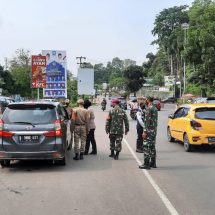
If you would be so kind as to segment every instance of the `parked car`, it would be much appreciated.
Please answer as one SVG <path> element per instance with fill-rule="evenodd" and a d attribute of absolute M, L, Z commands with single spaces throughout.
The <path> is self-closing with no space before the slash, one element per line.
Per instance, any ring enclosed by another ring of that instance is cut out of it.
<path fill-rule="evenodd" d="M 206 103 L 211 104 L 215 104 L 215 97 L 203 97 L 205 98 L 200 97 L 198 99 L 197 97 L 194 101 L 195 104 Z"/>
<path fill-rule="evenodd" d="M 173 97 L 168 97 L 170 98 L 167 98 L 161 101 L 163 103 L 176 103 L 177 102 L 177 98 Z"/>
<path fill-rule="evenodd" d="M 196 145 L 205 145 L 203 144 L 211 145 L 215 145 L 215 131 L 214 127 L 215 123 L 215 104 L 190 104 L 188 105 L 184 105 L 180 107 L 176 110 L 174 114 L 170 115 L 167 128 L 167 135 L 170 142 L 177 140 L 184 142 L 184 147 L 186 152 L 192 151 Z"/>
<path fill-rule="evenodd" d="M 154 105 L 157 109 L 159 112 L 161 109 L 161 104 L 160 100 L 156 99 L 152 101 L 154 102 L 153 103 Z"/>
<path fill-rule="evenodd" d="M 195 98 L 193 103 L 196 104 L 200 104 L 207 103 L 207 98 L 197 97 L 199 98 Z"/>
<path fill-rule="evenodd" d="M 210 104 L 215 104 L 215 97 L 208 97 L 207 99 L 207 103 Z"/>
<path fill-rule="evenodd" d="M 2 166 L 9 166 L 11 160 L 41 160 L 46 159 L 55 161 L 60 164 L 65 165 L 67 156 L 67 150 L 71 148 L 71 121 L 69 118 L 65 108 L 59 102 L 46 102 L 22 102 L 9 104 L 6 109 L 0 121 L 0 162 Z"/>

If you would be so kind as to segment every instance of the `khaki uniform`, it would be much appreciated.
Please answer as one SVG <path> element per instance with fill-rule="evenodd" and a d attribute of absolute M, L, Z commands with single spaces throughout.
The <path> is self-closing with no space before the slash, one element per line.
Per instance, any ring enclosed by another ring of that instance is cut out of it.
<path fill-rule="evenodd" d="M 89 114 L 87 110 L 82 107 L 80 107 L 73 109 L 72 118 L 72 119 L 74 126 L 74 149 L 75 153 L 84 153 L 87 135 L 89 131 Z"/>

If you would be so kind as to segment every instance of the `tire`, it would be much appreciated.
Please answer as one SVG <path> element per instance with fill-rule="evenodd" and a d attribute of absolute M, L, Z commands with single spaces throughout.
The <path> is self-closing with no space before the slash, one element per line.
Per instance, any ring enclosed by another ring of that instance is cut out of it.
<path fill-rule="evenodd" d="M 184 139 L 184 148 L 186 152 L 190 152 L 193 151 L 193 147 L 189 142 L 189 140 L 187 135 L 185 132 L 184 136 L 183 141 Z"/>
<path fill-rule="evenodd" d="M 0 163 L 2 167 L 9 167 L 10 165 L 10 160 L 1 160 Z"/>
<path fill-rule="evenodd" d="M 58 160 L 58 164 L 62 166 L 65 166 L 66 164 L 66 157 L 62 158 L 64 159 Z"/>
<path fill-rule="evenodd" d="M 176 140 L 172 137 L 170 129 L 168 126 L 167 131 L 167 137 L 169 142 L 174 142 Z"/>

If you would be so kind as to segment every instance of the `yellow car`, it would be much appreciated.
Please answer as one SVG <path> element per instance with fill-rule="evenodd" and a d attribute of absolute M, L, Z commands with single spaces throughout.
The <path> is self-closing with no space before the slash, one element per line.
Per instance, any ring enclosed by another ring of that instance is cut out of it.
<path fill-rule="evenodd" d="M 169 118 L 167 130 L 168 141 L 173 142 L 174 140 L 178 140 L 184 142 L 184 147 L 186 152 L 192 151 L 195 145 L 201 145 L 206 144 L 211 145 L 215 144 L 215 104 L 191 104 L 187 105 L 183 105 L 176 110 L 174 114 L 169 115 Z"/>

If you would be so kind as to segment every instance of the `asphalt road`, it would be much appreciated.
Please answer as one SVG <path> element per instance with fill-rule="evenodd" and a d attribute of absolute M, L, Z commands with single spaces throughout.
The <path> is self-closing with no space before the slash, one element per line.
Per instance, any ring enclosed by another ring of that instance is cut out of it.
<path fill-rule="evenodd" d="M 138 162 L 142 162 L 143 159 L 142 154 L 135 153 L 136 137 L 135 121 L 129 118 L 130 126 L 130 131 L 123 143 L 123 148 L 118 161 L 109 158 L 109 140 L 104 129 L 105 119 L 107 115 L 108 111 L 102 112 L 99 106 L 94 108 L 96 116 L 96 138 L 98 149 L 98 156 L 92 155 L 85 156 L 83 161 L 74 161 L 72 158 L 73 154 L 69 152 L 69 160 L 67 166 L 63 167 L 54 165 L 49 162 L 14 162 L 10 168 L 6 168 L 0 169 L 0 215 L 46 215 L 50 214 L 55 215 L 59 214 L 64 215 L 76 214 L 85 215 L 144 215 L 153 214 L 157 215 L 174 214 L 215 214 L 215 161 L 214 150 L 206 149 L 198 149 L 197 151 L 190 153 L 185 152 L 181 143 L 168 143 L 166 136 L 166 126 L 168 114 L 172 112 L 174 107 L 168 104 L 163 110 L 159 112 L 159 125 L 157 141 L 157 162 L 158 168 L 147 171 L 138 169 Z"/>

